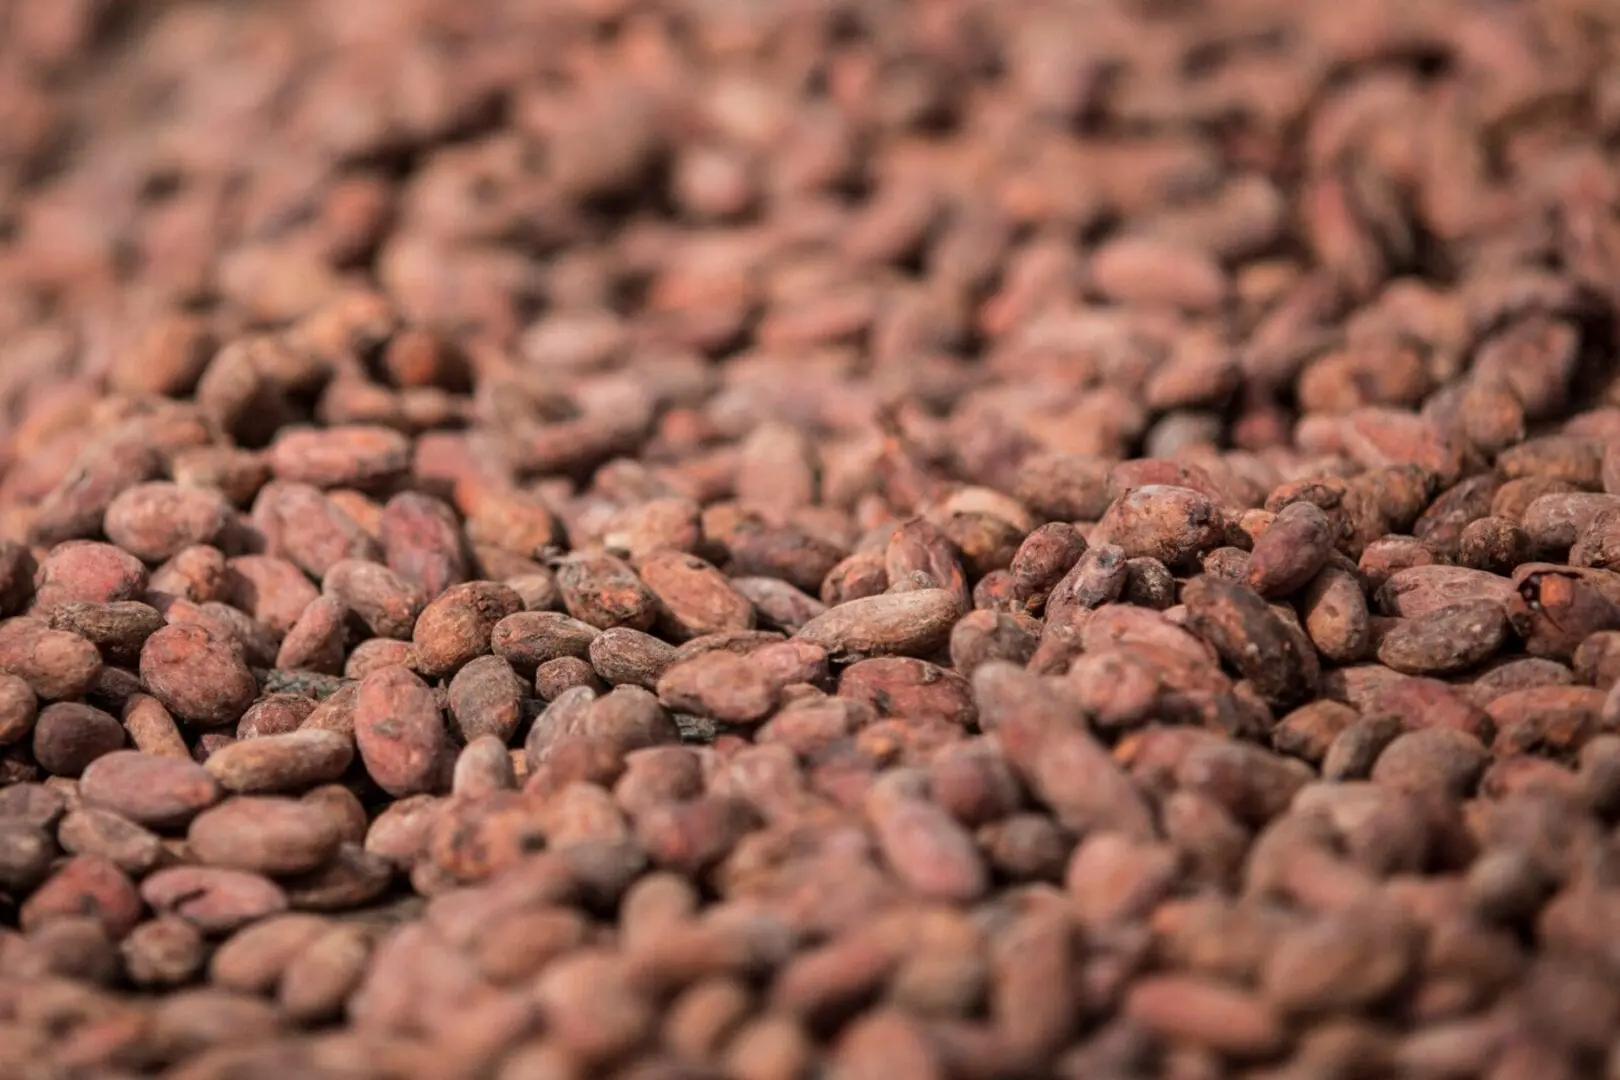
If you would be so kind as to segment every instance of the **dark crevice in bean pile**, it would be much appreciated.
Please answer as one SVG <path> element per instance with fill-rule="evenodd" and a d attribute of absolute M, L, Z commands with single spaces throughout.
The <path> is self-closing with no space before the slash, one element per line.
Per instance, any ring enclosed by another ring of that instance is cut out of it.
<path fill-rule="evenodd" d="M 0 1079 L 49 1080 L 1620 1080 L 1620 7 L 1611 0 L 266 0 L 13 0 L 0 4 Z"/>

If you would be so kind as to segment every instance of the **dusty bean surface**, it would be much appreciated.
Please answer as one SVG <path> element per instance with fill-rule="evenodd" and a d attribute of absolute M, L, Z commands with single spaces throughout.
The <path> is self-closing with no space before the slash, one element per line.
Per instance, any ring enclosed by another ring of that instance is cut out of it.
<path fill-rule="evenodd" d="M 1620 9 L 1610 0 L 1237 0 L 12 0 L 0 3 L 0 1080 L 1620 1080 Z"/>

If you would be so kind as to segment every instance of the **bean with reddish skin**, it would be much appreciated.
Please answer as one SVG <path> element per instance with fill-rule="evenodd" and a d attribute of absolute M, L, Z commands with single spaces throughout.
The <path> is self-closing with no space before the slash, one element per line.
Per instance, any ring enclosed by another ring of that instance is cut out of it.
<path fill-rule="evenodd" d="M 491 638 L 495 625 L 522 608 L 521 598 L 508 587 L 488 582 L 469 582 L 448 589 L 424 608 L 414 624 L 412 637 L 418 669 L 428 676 L 442 676 L 452 674 L 468 661 L 491 651 Z"/>
<path fill-rule="evenodd" d="M 1051 522 L 1038 528 L 1024 538 L 1010 566 L 1014 594 L 1027 611 L 1034 614 L 1042 608 L 1050 591 L 1069 571 L 1085 552 L 1087 545 L 1083 536 L 1071 525 L 1065 522 Z"/>
<path fill-rule="evenodd" d="M 1239 988 L 1186 976 L 1163 976 L 1136 984 L 1125 1004 L 1126 1014 L 1140 1024 L 1157 1033 L 1242 1057 L 1270 1055 L 1280 1046 L 1285 1038 L 1281 1018 L 1264 1003 Z"/>
<path fill-rule="evenodd" d="M 1061 822 L 1072 827 L 1103 826 L 1133 835 L 1150 835 L 1155 831 L 1147 803 L 1101 746 L 1081 725 L 1075 710 L 1033 676 L 1001 662 L 980 667 L 972 682 L 981 724 L 998 734 L 1011 762 L 1039 798 L 1055 812 Z"/>
<path fill-rule="evenodd" d="M 240 741 L 212 753 L 204 765 L 208 773 L 226 790 L 243 793 L 266 793 L 296 791 L 341 778 L 355 756 L 355 742 L 352 732 L 345 734 L 306 725 L 301 730 Z"/>
<path fill-rule="evenodd" d="M 384 508 L 379 527 L 379 536 L 388 568 L 413 585 L 428 599 L 435 598 L 452 586 L 461 584 L 470 578 L 466 541 L 460 532 L 454 512 L 448 505 L 425 494 L 407 491 L 394 496 Z"/>
<path fill-rule="evenodd" d="M 1488 601 L 1475 601 L 1435 610 L 1415 619 L 1403 620 L 1382 635 L 1378 647 L 1379 658 L 1391 668 L 1410 674 L 1449 673 L 1468 669 L 1493 655 L 1503 644 L 1509 631 L 1506 613 L 1499 604 Z"/>
<path fill-rule="evenodd" d="M 417 589 L 389 568 L 379 564 L 354 560 L 343 560 L 329 568 L 322 582 L 323 592 L 339 601 L 379 637 L 408 640 L 425 603 Z"/>
<path fill-rule="evenodd" d="M 162 863 L 169 854 L 159 836 L 151 831 L 109 811 L 85 808 L 72 811 L 60 822 L 57 839 L 64 851 L 77 855 L 94 855 L 107 858 L 127 874 L 138 876 L 146 874 Z"/>
<path fill-rule="evenodd" d="M 337 822 L 315 806 L 280 797 L 260 796 L 235 796 L 199 813 L 191 822 L 186 835 L 189 853 L 203 864 L 262 873 L 271 876 L 298 874 L 319 868 L 336 854 L 341 840 Z"/>
<path fill-rule="evenodd" d="M 902 882 L 920 897 L 959 902 L 972 901 L 988 887 L 987 869 L 969 834 L 934 803 L 896 790 L 874 790 L 867 800 L 867 812 L 875 831 L 877 843 Z"/>
<path fill-rule="evenodd" d="M 67 603 L 59 606 L 50 613 L 52 628 L 72 632 L 95 643 L 108 662 L 128 667 L 134 665 L 147 638 L 164 624 L 164 618 L 156 609 L 136 601 L 120 601 L 106 604 Z"/>
<path fill-rule="evenodd" d="M 969 683 L 962 676 L 922 660 L 892 657 L 860 661 L 845 668 L 838 679 L 838 695 L 869 702 L 879 716 L 930 716 L 968 727 L 975 723 L 977 716 Z"/>
<path fill-rule="evenodd" d="M 1218 650 L 1224 659 L 1245 675 L 1263 695 L 1285 705 L 1296 702 L 1313 689 L 1313 672 L 1301 647 L 1305 636 L 1290 633 L 1288 628 L 1252 590 L 1204 575 L 1189 582 L 1182 592 L 1195 630 Z"/>
<path fill-rule="evenodd" d="M 156 564 L 172 558 L 190 546 L 214 543 L 230 521 L 231 507 L 222 494 L 209 488 L 185 487 L 173 483 L 155 482 L 132 486 L 111 501 L 106 511 L 104 530 L 110 540 L 124 550 L 149 563 Z"/>
<path fill-rule="evenodd" d="M 562 613 L 521 611 L 503 618 L 492 630 L 491 645 L 494 652 L 510 663 L 519 674 L 530 677 L 541 664 L 565 656 L 588 659 L 591 645 L 601 632 L 595 627 Z"/>
<path fill-rule="evenodd" d="M 278 479 L 308 483 L 323 488 L 375 486 L 404 471 L 409 461 L 410 441 L 398 432 L 386 428 L 355 426 L 318 430 L 285 429 L 274 441 L 265 455 L 271 470 Z"/>
<path fill-rule="evenodd" d="M 32 749 L 35 760 L 50 773 L 59 776 L 78 776 L 96 760 L 123 747 L 126 733 L 116 719 L 103 711 L 85 704 L 62 702 L 48 706 L 40 712 L 33 731 Z"/>
<path fill-rule="evenodd" d="M 298 567 L 284 559 L 267 555 L 244 555 L 230 560 L 227 565 L 225 599 L 233 606 L 251 615 L 274 633 L 283 635 L 292 629 L 306 606 L 318 597 L 319 592 Z"/>
<path fill-rule="evenodd" d="M 284 558 L 313 579 L 320 580 L 336 564 L 347 559 L 373 560 L 378 554 L 376 541 L 330 497 L 312 485 L 297 482 L 275 481 L 261 490 L 253 506 L 252 519 L 266 536 L 266 553 Z"/>
<path fill-rule="evenodd" d="M 9 745 L 24 739 L 31 731 L 38 713 L 38 702 L 27 681 L 16 675 L 0 674 L 0 745 Z"/>
<path fill-rule="evenodd" d="M 911 592 L 887 594 L 856 600 L 830 609 L 801 628 L 797 637 L 826 649 L 831 657 L 842 660 L 881 655 L 910 655 L 925 654 L 947 642 L 952 621 L 961 611 L 959 597 L 944 589 L 923 589 Z"/>
<path fill-rule="evenodd" d="M 141 916 L 141 897 L 128 877 L 106 858 L 90 855 L 78 855 L 66 861 L 25 901 L 19 914 L 19 924 L 25 931 L 55 917 L 88 914 L 98 919 L 110 937 L 119 939 L 134 928 Z"/>
<path fill-rule="evenodd" d="M 457 729 L 468 743 L 484 735 L 492 735 L 504 745 L 509 742 L 521 724 L 527 687 L 507 661 L 498 655 L 476 658 L 462 668 L 450 682 L 447 694 L 448 709 Z"/>
<path fill-rule="evenodd" d="M 1310 503 L 1301 501 L 1283 507 L 1262 537 L 1255 543 L 1245 582 L 1263 596 L 1285 596 L 1308 584 L 1326 562 L 1337 538 L 1331 521 L 1322 510 Z"/>
<path fill-rule="evenodd" d="M 177 918 L 159 918 L 143 924 L 120 944 L 125 971 L 137 986 L 147 990 L 173 988 L 189 982 L 203 966 L 206 958 L 206 945 L 201 936 L 189 923 Z"/>
<path fill-rule="evenodd" d="M 200 726 L 215 727 L 237 721 L 259 691 L 251 671 L 224 638 L 200 625 L 170 624 L 148 638 L 140 653 L 140 674 L 148 689 L 177 719 Z"/>
<path fill-rule="evenodd" d="M 681 640 L 724 631 L 753 629 L 755 621 L 754 606 L 713 566 L 694 556 L 677 552 L 654 552 L 639 560 L 636 567 L 638 575 L 660 604 L 660 616 L 669 626 L 675 638 Z"/>
<path fill-rule="evenodd" d="M 1098 525 L 1098 535 L 1091 538 L 1091 542 L 1105 541 L 1120 546 L 1128 557 L 1153 556 L 1172 568 L 1182 567 L 1202 552 L 1217 547 L 1221 532 L 1216 509 L 1207 497 L 1189 489 L 1173 486 L 1149 485 L 1132 490 L 1116 499 Z"/>
<path fill-rule="evenodd" d="M 141 882 L 140 898 L 156 911 L 176 915 L 205 935 L 227 934 L 245 925 L 286 911 L 287 901 L 285 893 L 267 878 L 255 873 L 224 868 L 181 866 L 158 871 Z"/>
<path fill-rule="evenodd" d="M 723 723 L 737 725 L 755 724 L 766 718 L 777 705 L 778 690 L 764 670 L 747 659 L 717 649 L 675 664 L 663 673 L 657 684 L 658 697 L 669 709 L 709 716 Z"/>
<path fill-rule="evenodd" d="M 348 610 L 341 602 L 329 597 L 321 597 L 309 604 L 283 640 L 276 654 L 274 667 L 284 670 L 307 670 L 335 676 L 343 669 L 347 631 L 346 624 Z"/>
<path fill-rule="evenodd" d="M 649 630 L 658 615 L 659 602 L 656 596 L 638 577 L 629 565 L 609 555 L 583 555 L 570 557 L 556 568 L 557 579 L 564 606 L 572 617 L 599 629 L 621 626 L 639 630 Z"/>
<path fill-rule="evenodd" d="M 85 769 L 79 780 L 79 794 L 87 804 L 104 807 L 137 823 L 157 828 L 171 828 L 185 825 L 198 813 L 215 803 L 220 796 L 219 787 L 208 771 L 194 763 L 137 751 L 120 750 L 100 757 Z"/>
<path fill-rule="evenodd" d="M 81 697 L 93 687 L 103 672 L 104 664 L 99 651 L 92 642 L 71 632 L 51 629 L 39 620 L 23 617 L 0 623 L 0 672 L 20 678 L 40 700 L 54 701 Z"/>
<path fill-rule="evenodd" d="M 444 728 L 439 706 L 430 687 L 408 669 L 394 667 L 376 671 L 361 681 L 355 703 L 354 731 L 360 758 L 370 776 L 395 798 L 427 792 L 435 782 L 444 741 Z"/>
<path fill-rule="evenodd" d="M 148 573 L 138 558 L 111 544 L 87 541 L 79 541 L 60 545 L 41 561 L 35 576 L 34 611 L 47 615 L 55 608 L 66 603 L 111 603 L 116 601 L 140 599 L 147 586 Z"/>

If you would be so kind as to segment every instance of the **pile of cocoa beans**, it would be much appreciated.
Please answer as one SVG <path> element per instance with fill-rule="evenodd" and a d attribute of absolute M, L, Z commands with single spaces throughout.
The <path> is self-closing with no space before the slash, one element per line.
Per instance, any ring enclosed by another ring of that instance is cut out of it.
<path fill-rule="evenodd" d="M 1620 1080 L 1620 4 L 1601 0 L 14 0 L 0 4 L 0 1079 L 57 1080 Z"/>

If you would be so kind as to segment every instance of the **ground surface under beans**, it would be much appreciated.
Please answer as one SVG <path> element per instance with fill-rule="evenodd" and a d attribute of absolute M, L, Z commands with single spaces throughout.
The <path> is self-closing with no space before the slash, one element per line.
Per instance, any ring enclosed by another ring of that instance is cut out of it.
<path fill-rule="evenodd" d="M 1610 0 L 265 0 L 14 0 L 0 4 L 0 1080 L 1620 1080 L 1620 8 Z"/>

